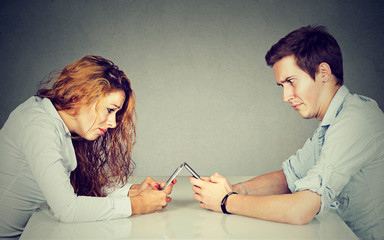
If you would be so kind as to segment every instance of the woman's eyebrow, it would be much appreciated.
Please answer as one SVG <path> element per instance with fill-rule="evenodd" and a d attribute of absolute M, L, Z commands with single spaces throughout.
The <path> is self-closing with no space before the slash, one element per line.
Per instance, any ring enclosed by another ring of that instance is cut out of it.
<path fill-rule="evenodd" d="M 115 104 L 112 104 L 112 106 L 114 106 L 119 109 L 121 109 L 121 107 Z"/>

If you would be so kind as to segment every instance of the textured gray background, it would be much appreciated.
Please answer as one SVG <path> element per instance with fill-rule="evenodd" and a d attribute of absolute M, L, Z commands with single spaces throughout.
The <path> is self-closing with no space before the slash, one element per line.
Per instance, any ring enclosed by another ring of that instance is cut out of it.
<path fill-rule="evenodd" d="M 282 37 L 294 29 L 311 24 L 325 25 L 338 41 L 342 49 L 344 58 L 345 84 L 351 91 L 374 98 L 383 110 L 384 105 L 383 24 L 383 1 L 336 1 L 332 0 L 316 1 L 276 1 L 225 1 L 160 0 L 126 1 L 75 1 L 36 1 L 0 0 L 0 7 L 0 127 L 4 124 L 9 114 L 14 108 L 36 92 L 37 84 L 53 70 L 57 70 L 85 55 L 91 54 L 104 56 L 115 62 L 130 78 L 137 97 L 137 111 L 138 115 L 137 140 L 134 150 L 134 158 L 137 165 L 135 175 L 164 176 L 170 175 L 180 162 L 187 161 L 200 175 L 209 175 L 217 171 L 225 175 L 256 175 L 279 169 L 283 160 L 295 153 L 312 133 L 318 124 L 317 120 L 302 120 L 290 106 L 282 101 L 282 89 L 276 86 L 272 69 L 266 66 L 264 59 L 266 51 Z M 184 170 L 181 175 L 189 175 Z"/>

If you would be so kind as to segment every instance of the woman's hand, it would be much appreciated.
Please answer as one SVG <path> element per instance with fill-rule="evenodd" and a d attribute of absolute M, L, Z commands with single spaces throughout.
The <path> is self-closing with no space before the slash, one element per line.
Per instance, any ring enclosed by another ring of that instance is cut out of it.
<path fill-rule="evenodd" d="M 161 182 L 156 181 L 154 180 L 150 177 L 148 177 L 140 184 L 136 184 L 132 185 L 128 193 L 129 198 L 130 197 L 133 197 L 138 195 L 143 191 L 149 188 L 155 188 L 159 189 L 159 186 L 161 186 Z"/>
<path fill-rule="evenodd" d="M 194 198 L 200 202 L 200 207 L 218 212 L 221 212 L 221 202 L 224 196 L 230 192 L 232 192 L 232 186 L 225 177 L 217 173 L 208 178 L 206 177 L 201 177 L 202 180 L 195 179 L 194 177 L 190 177 L 190 182 L 194 185 L 192 189 L 195 193 Z"/>
<path fill-rule="evenodd" d="M 166 182 L 160 182 L 156 181 L 149 177 L 140 184 L 133 185 L 130 190 L 128 195 L 131 199 L 132 215 L 142 214 L 154 212 L 163 208 L 167 206 L 167 203 L 171 201 L 171 198 L 167 196 L 172 192 L 173 185 L 176 183 L 176 180 L 172 181 L 172 182 L 167 188 L 163 190 L 158 190 L 165 186 Z"/>

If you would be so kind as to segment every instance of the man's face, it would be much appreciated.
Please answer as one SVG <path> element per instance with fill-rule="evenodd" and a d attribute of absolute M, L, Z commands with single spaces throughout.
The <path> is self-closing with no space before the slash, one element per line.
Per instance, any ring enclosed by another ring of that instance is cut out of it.
<path fill-rule="evenodd" d="M 283 58 L 275 63 L 273 67 L 277 84 L 283 87 L 283 100 L 290 103 L 290 104 L 299 114 L 302 118 L 309 119 L 314 117 L 321 121 L 324 116 L 326 111 L 322 106 L 322 81 L 318 77 L 317 73 L 314 81 L 308 73 L 307 73 L 297 66 L 295 57 L 292 55 Z"/>

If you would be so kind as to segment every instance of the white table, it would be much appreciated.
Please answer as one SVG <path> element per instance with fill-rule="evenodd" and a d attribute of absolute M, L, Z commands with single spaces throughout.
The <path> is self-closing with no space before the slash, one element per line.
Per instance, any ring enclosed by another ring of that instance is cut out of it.
<path fill-rule="evenodd" d="M 346 239 L 358 239 L 336 213 L 329 212 L 321 217 L 315 219 L 309 224 L 302 226 L 292 225 L 267 221 L 236 215 L 227 215 L 199 208 L 197 201 L 193 199 L 193 193 L 188 177 L 178 176 L 176 184 L 171 195 L 172 200 L 165 209 L 158 212 L 144 215 L 133 216 L 129 218 L 105 221 L 82 223 L 60 223 L 41 210 L 34 213 L 27 225 L 20 239 L 122 239 L 126 238 L 157 239 L 210 239 L 214 238 L 221 239 L 231 238 L 240 239 Z M 227 177 L 232 184 L 252 178 L 244 176 L 242 177 Z M 130 183 L 141 183 L 144 177 L 132 177 Z M 166 181 L 167 177 L 158 177 L 153 179 Z"/>

